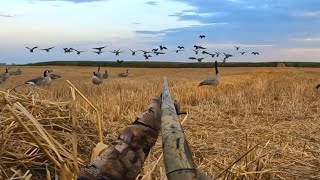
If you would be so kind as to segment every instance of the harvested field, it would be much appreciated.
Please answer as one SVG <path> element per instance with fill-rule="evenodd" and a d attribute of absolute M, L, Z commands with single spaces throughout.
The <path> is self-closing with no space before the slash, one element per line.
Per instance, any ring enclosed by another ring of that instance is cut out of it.
<path fill-rule="evenodd" d="M 0 177 L 7 179 L 15 175 L 14 171 L 21 171 L 14 176 L 32 175 L 31 179 L 44 179 L 49 176 L 68 176 L 68 169 L 74 170 L 74 155 L 72 150 L 74 139 L 71 132 L 76 132 L 77 140 L 78 167 L 90 161 L 90 154 L 93 148 L 99 141 L 98 132 L 95 123 L 99 116 L 103 121 L 103 142 L 109 146 L 116 141 L 118 133 L 138 115 L 148 104 L 150 99 L 161 92 L 163 83 L 163 76 L 167 76 L 173 97 L 181 102 L 182 109 L 187 110 L 189 114 L 183 126 L 187 138 L 191 147 L 196 165 L 212 179 L 218 176 L 222 179 L 320 179 L 320 94 L 314 91 L 314 86 L 320 83 L 320 69 L 302 68 L 220 68 L 221 82 L 217 88 L 209 87 L 198 87 L 198 83 L 205 77 L 213 74 L 213 69 L 160 69 L 129 68 L 129 75 L 126 79 L 117 77 L 117 73 L 124 72 L 125 68 L 108 68 L 109 78 L 100 86 L 91 85 L 91 74 L 97 69 L 93 67 L 48 67 L 64 77 L 53 81 L 48 87 L 38 88 L 22 86 L 8 94 L 6 90 L 18 85 L 31 78 L 41 76 L 45 67 L 22 67 L 22 76 L 13 76 L 7 81 L 0 85 L 0 158 Z M 150 156 L 146 161 L 144 174 L 151 170 L 161 153 L 161 137 L 157 144 L 152 150 Z M 77 94 L 73 104 L 70 88 L 65 80 L 69 80 L 73 84 L 89 99 L 97 109 L 97 114 L 90 105 Z M 161 160 L 153 173 L 153 179 L 164 179 L 164 168 Z M 39 141 L 42 148 L 27 134 L 26 129 L 20 125 L 25 124 Z M 53 159 L 48 158 L 43 149 L 47 150 Z M 21 119 L 22 123 L 15 121 L 14 115 Z M 247 151 L 247 155 L 240 159 Z M 75 123 L 71 122 L 74 116 Z M 55 164 L 52 159 L 58 160 Z"/>

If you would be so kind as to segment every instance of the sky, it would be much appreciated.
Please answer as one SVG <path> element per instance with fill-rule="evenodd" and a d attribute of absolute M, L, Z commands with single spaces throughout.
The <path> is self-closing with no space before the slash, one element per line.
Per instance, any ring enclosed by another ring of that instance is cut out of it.
<path fill-rule="evenodd" d="M 181 0 L 1 0 L 0 13 L 0 63 L 26 63 L 43 61 L 66 60 L 105 60 L 114 61 L 118 59 L 129 61 L 144 61 L 142 53 L 138 52 L 136 56 L 131 56 L 129 48 L 135 50 L 150 50 L 161 45 L 168 47 L 165 55 L 154 56 L 149 59 L 155 61 L 179 61 L 190 62 L 189 57 L 207 57 L 201 54 L 197 55 L 192 51 L 193 45 L 202 45 L 210 52 L 216 51 L 229 53 L 235 55 L 227 61 L 248 62 L 275 61 L 309 61 L 320 62 L 320 0 Z M 26 47 L 36 46 L 43 48 L 55 46 L 49 54 L 37 49 L 31 54 Z M 65 54 L 62 49 L 67 47 L 87 51 L 79 56 L 74 53 Z M 92 47 L 108 46 L 101 55 L 94 55 Z M 118 57 L 108 51 L 121 48 L 125 52 Z M 185 47 L 185 51 L 177 53 L 173 52 L 179 45 Z M 221 61 L 221 58 L 208 58 L 203 61 Z M 257 56 L 250 55 L 251 51 L 257 51 L 261 54 Z M 249 51 L 244 55 L 240 55 L 239 51 Z M 202 40 L 198 37 L 202 34 L 206 35 Z M 238 52 L 233 46 L 240 46 Z"/>

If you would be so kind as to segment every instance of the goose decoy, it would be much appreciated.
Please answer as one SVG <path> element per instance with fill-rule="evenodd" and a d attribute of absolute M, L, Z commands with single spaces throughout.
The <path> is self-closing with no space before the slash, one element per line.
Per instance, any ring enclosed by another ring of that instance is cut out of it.
<path fill-rule="evenodd" d="M 318 84 L 315 88 L 317 92 L 319 92 L 320 94 L 320 84 Z"/>
<path fill-rule="evenodd" d="M 197 50 L 192 49 L 195 53 L 197 55 L 199 51 Z"/>
<path fill-rule="evenodd" d="M 218 70 L 218 64 L 216 60 L 215 63 L 215 75 L 214 77 L 206 78 L 206 79 L 199 83 L 199 86 L 207 85 L 212 86 L 218 86 L 220 81 L 220 76 Z"/>
<path fill-rule="evenodd" d="M 181 51 L 185 51 L 184 50 L 179 49 L 177 50 L 172 51 L 177 53 Z"/>
<path fill-rule="evenodd" d="M 166 54 L 163 52 L 153 52 L 158 56 L 160 54 Z"/>
<path fill-rule="evenodd" d="M 103 83 L 103 79 L 101 73 L 100 72 L 96 73 L 98 72 L 93 72 L 92 81 L 93 84 L 98 85 L 102 84 Z"/>
<path fill-rule="evenodd" d="M 132 56 L 136 56 L 135 55 L 137 51 L 132 51 L 134 50 L 128 49 L 132 52 Z"/>
<path fill-rule="evenodd" d="M 36 48 L 37 50 L 38 46 L 37 46 L 30 48 L 31 47 L 27 47 L 25 48 L 29 49 L 30 53 L 33 53 Z"/>
<path fill-rule="evenodd" d="M 162 45 L 159 46 L 159 47 L 161 51 L 165 49 L 166 51 L 167 49 L 167 47 Z"/>
<path fill-rule="evenodd" d="M 119 72 L 118 77 L 127 77 L 128 75 L 128 71 L 130 70 L 126 69 L 125 73 L 120 73 Z"/>
<path fill-rule="evenodd" d="M 6 67 L 5 72 L 6 73 L 1 74 L 0 77 L 1 78 L 5 80 L 9 78 L 10 74 L 9 73 L 9 69 L 11 68 Z"/>
<path fill-rule="evenodd" d="M 55 47 L 53 45 L 53 47 L 41 49 L 39 50 L 45 50 L 47 52 L 51 52 L 49 51 Z"/>
<path fill-rule="evenodd" d="M 91 48 L 99 51 L 103 51 L 101 50 L 107 47 L 108 46 L 101 46 L 103 47 Z"/>
<path fill-rule="evenodd" d="M 93 53 L 97 53 L 95 54 L 99 55 L 105 51 L 93 51 Z"/>
<path fill-rule="evenodd" d="M 194 46 L 194 47 L 196 50 L 201 49 L 206 49 L 206 48 L 201 46 L 195 45 Z"/>
<path fill-rule="evenodd" d="M 50 74 L 49 75 L 52 80 L 57 79 L 63 77 L 61 75 L 55 74 L 50 73 L 54 71 L 52 70 L 49 71 Z"/>
<path fill-rule="evenodd" d="M 125 51 L 120 51 L 120 49 L 116 50 L 110 51 L 109 52 L 113 53 L 117 56 L 119 56 L 120 52 L 121 53 Z"/>
<path fill-rule="evenodd" d="M 4 83 L 6 80 L 5 78 L 0 78 L 0 84 Z"/>
<path fill-rule="evenodd" d="M 233 46 L 237 49 L 235 50 L 239 50 L 240 46 Z"/>
<path fill-rule="evenodd" d="M 247 53 L 247 51 L 243 52 L 238 52 L 242 54 L 240 55 L 245 55 L 243 54 Z"/>
<path fill-rule="evenodd" d="M 251 54 L 255 55 L 259 55 L 259 52 L 252 52 Z"/>
<path fill-rule="evenodd" d="M 125 61 L 117 59 L 117 63 L 120 64 L 124 62 Z"/>
<path fill-rule="evenodd" d="M 49 75 L 49 73 L 52 71 L 46 70 L 45 70 L 43 74 L 43 77 L 40 77 L 29 80 L 25 82 L 25 84 L 34 85 L 39 85 L 37 86 L 44 85 L 49 85 L 51 83 L 51 79 Z"/>
<path fill-rule="evenodd" d="M 201 39 L 205 38 L 205 35 L 200 35 L 199 38 Z"/>
<path fill-rule="evenodd" d="M 10 70 L 9 75 L 21 75 L 22 73 L 22 71 L 20 69 L 19 67 L 17 71 L 11 71 Z"/>
<path fill-rule="evenodd" d="M 104 79 L 108 79 L 108 75 L 109 77 L 108 72 L 109 71 L 105 70 L 105 73 L 102 74 L 102 78 Z"/>
<path fill-rule="evenodd" d="M 182 49 L 184 49 L 184 46 L 177 46 L 177 48 L 181 50 Z"/>

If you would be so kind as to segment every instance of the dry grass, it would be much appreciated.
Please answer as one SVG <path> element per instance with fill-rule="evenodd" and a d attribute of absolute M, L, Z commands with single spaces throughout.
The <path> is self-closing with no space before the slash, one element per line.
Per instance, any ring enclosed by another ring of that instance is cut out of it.
<path fill-rule="evenodd" d="M 59 129 L 54 132 L 50 130 L 53 121 L 62 127 L 72 128 L 70 103 L 72 99 L 69 86 L 64 80 L 69 79 L 99 110 L 103 120 L 104 143 L 109 144 L 115 141 L 120 130 L 132 121 L 147 105 L 152 96 L 159 94 L 162 90 L 163 76 L 167 75 L 173 97 L 179 100 L 183 109 L 189 110 L 189 116 L 183 127 L 192 149 L 195 161 L 199 169 L 212 178 L 223 172 L 220 179 L 320 179 L 320 95 L 315 93 L 314 86 L 320 82 L 320 69 L 288 68 L 221 68 L 221 83 L 218 88 L 206 87 L 198 87 L 198 82 L 208 75 L 213 74 L 213 69 L 130 69 L 128 78 L 118 78 L 116 74 L 126 69 L 114 68 L 107 69 L 110 75 L 103 85 L 98 87 L 91 84 L 90 80 L 92 72 L 96 68 L 88 67 L 50 67 L 54 72 L 63 74 L 63 79 L 56 80 L 48 87 L 41 89 L 22 86 L 16 89 L 19 93 L 18 98 L 9 97 L 4 94 L 0 94 L 0 98 L 8 97 L 0 102 L 1 106 L 11 101 L 19 101 L 45 128 L 53 137 L 57 139 L 68 152 L 63 158 L 72 163 L 72 140 L 61 142 L 61 138 L 57 132 L 61 132 L 62 138 L 71 138 L 71 132 Z M 98 143 L 98 134 L 92 124 L 97 116 L 88 104 L 78 96 L 76 102 L 77 110 L 76 115 L 81 131 L 78 140 L 78 149 L 79 157 L 85 161 L 90 161 L 89 151 Z M 13 154 L 24 151 L 10 146 L 17 147 L 18 138 L 24 139 L 27 135 L 18 124 L 10 124 L 15 119 L 4 107 L 0 107 L 0 122 L 2 146 L 1 152 L 0 171 L 9 172 L 8 159 L 3 158 L 4 153 Z M 31 78 L 42 74 L 43 67 L 22 67 L 23 75 L 13 77 L 0 86 L 0 90 L 11 88 Z M 161 154 L 160 137 L 157 144 L 152 150 L 151 155 L 146 164 L 147 171 Z M 154 179 L 164 179 L 164 167 L 157 167 L 154 173 Z M 30 105 L 31 99 L 36 93 L 39 105 Z M 15 164 L 22 169 L 29 165 L 14 159 Z M 256 144 L 260 144 L 234 164 L 234 162 Z M 50 102 L 48 106 L 55 111 L 46 110 L 45 102 Z M 66 118 L 62 121 L 54 118 L 65 115 Z M 17 112 L 18 116 L 24 117 L 23 113 Z M 49 167 L 50 172 L 54 172 L 54 167 Z M 13 136 L 17 130 L 21 134 Z M 45 173 L 46 168 L 41 164 L 42 169 Z M 45 155 L 41 152 L 43 161 Z M 62 111 L 57 113 L 57 108 Z M 32 147 L 37 147 L 33 142 Z M 42 163 L 48 164 L 49 160 Z M 54 102 L 66 102 L 65 104 Z M 15 127 L 14 131 L 9 128 Z"/>

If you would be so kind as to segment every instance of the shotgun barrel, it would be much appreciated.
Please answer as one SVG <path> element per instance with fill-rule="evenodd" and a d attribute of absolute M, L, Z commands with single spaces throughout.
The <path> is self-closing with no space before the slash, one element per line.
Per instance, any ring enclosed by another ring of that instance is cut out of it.
<path fill-rule="evenodd" d="M 198 179 L 197 170 L 193 161 L 191 151 L 187 141 L 186 141 L 174 104 L 170 91 L 166 77 L 164 77 L 164 86 L 162 94 L 161 117 L 161 123 L 162 137 L 163 147 L 164 161 L 166 173 L 168 180 L 181 180 L 179 179 L 188 180 L 193 180 Z"/>

